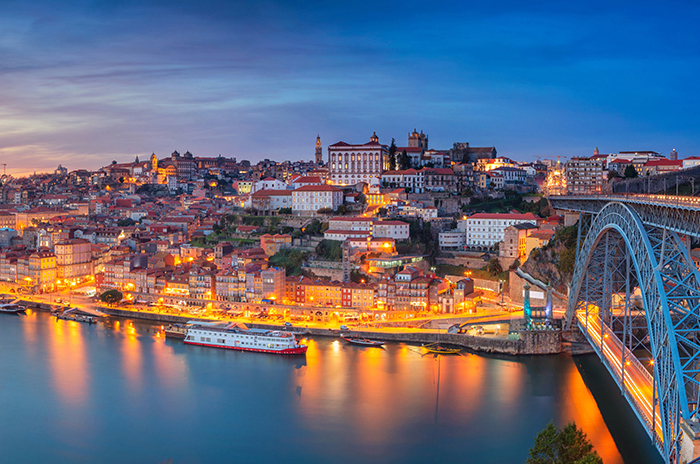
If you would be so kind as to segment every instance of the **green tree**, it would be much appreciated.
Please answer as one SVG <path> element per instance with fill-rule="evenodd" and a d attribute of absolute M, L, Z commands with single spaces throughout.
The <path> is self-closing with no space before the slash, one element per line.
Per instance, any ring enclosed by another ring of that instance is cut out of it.
<path fill-rule="evenodd" d="M 120 227 L 126 227 L 133 226 L 136 222 L 130 218 L 126 218 L 118 221 L 117 224 Z"/>
<path fill-rule="evenodd" d="M 318 245 L 315 250 L 318 256 L 324 259 L 332 261 L 340 261 L 342 258 L 342 242 L 335 240 L 329 240 L 323 239 Z"/>
<path fill-rule="evenodd" d="M 405 170 L 410 168 L 411 166 L 411 160 L 406 151 L 407 150 L 403 150 L 401 154 L 400 153 L 398 161 L 399 169 L 401 170 Z"/>
<path fill-rule="evenodd" d="M 283 208 L 285 207 L 278 209 L 278 214 L 283 215 L 287 215 L 292 214 L 292 208 L 290 207 Z"/>
<path fill-rule="evenodd" d="M 108 304 L 114 304 L 119 302 L 123 299 L 123 295 L 120 291 L 116 290 L 109 290 L 100 295 L 100 300 Z"/>
<path fill-rule="evenodd" d="M 576 427 L 575 423 L 571 422 L 560 431 L 551 422 L 536 436 L 534 445 L 530 450 L 526 464 L 602 464 L 602 460 L 598 455 L 584 432 Z"/>
<path fill-rule="evenodd" d="M 638 177 L 638 173 L 637 171 L 631 163 L 630 165 L 629 165 L 625 168 L 624 175 L 625 178 L 636 178 Z"/>
<path fill-rule="evenodd" d="M 301 266 L 307 254 L 299 250 L 289 248 L 281 250 L 269 258 L 268 262 L 271 267 L 282 267 L 286 269 L 287 275 L 293 276 L 301 274 Z"/>
<path fill-rule="evenodd" d="M 333 214 L 333 210 L 331 208 L 323 207 L 325 208 L 321 208 L 316 212 L 319 214 Z"/>
<path fill-rule="evenodd" d="M 503 272 L 502 268 L 498 260 L 498 258 L 494 257 L 489 260 L 489 261 L 486 267 L 486 269 L 491 275 L 495 276 Z"/>
<path fill-rule="evenodd" d="M 607 179 L 610 180 L 615 178 L 619 178 L 621 177 L 619 173 L 616 170 L 612 169 L 608 171 Z"/>
<path fill-rule="evenodd" d="M 391 144 L 389 148 L 388 161 L 388 165 L 387 170 L 392 171 L 396 169 L 396 153 L 397 147 L 395 143 L 395 139 L 393 137 L 392 140 Z"/>

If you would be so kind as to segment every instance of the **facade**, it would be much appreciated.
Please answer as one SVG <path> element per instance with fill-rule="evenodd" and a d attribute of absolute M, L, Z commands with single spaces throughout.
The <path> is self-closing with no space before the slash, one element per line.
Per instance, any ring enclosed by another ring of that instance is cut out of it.
<path fill-rule="evenodd" d="M 391 238 L 395 240 L 404 240 L 408 239 L 410 235 L 409 228 L 409 224 L 401 221 L 376 221 L 372 227 L 372 236 L 379 238 Z"/>
<path fill-rule="evenodd" d="M 286 248 L 290 248 L 292 244 L 292 237 L 287 234 L 277 234 L 273 235 L 269 234 L 265 234 L 260 237 L 260 246 L 265 252 L 266 256 L 271 256 L 275 254 L 280 250 Z"/>
<path fill-rule="evenodd" d="M 527 256 L 527 237 L 533 232 L 538 230 L 537 224 L 526 222 L 508 226 L 505 230 L 503 243 L 499 249 L 499 256 L 506 259 L 508 264 L 518 258 L 523 263 Z"/>
<path fill-rule="evenodd" d="M 605 185 L 607 185 L 607 155 L 595 155 L 589 158 L 581 157 L 575 157 L 566 162 L 565 168 L 566 176 L 566 184 L 569 193 L 574 194 L 593 194 L 602 193 Z"/>
<path fill-rule="evenodd" d="M 465 243 L 465 233 L 462 231 L 449 231 L 439 233 L 438 240 L 440 248 L 445 249 L 460 249 L 464 247 Z"/>
<path fill-rule="evenodd" d="M 468 246 L 492 246 L 504 240 L 505 229 L 510 226 L 523 223 L 537 223 L 537 217 L 531 213 L 522 214 L 514 213 L 478 213 L 458 222 L 458 229 L 465 231 L 465 244 Z"/>
<path fill-rule="evenodd" d="M 92 244 L 87 239 L 70 239 L 56 244 L 54 248 L 54 252 L 56 256 L 57 274 L 57 279 L 81 279 L 89 276 L 93 273 L 92 258 Z"/>
<path fill-rule="evenodd" d="M 308 185 L 299 188 L 292 191 L 292 210 L 296 213 L 314 213 L 320 209 L 324 208 L 328 208 L 335 211 L 339 206 L 343 204 L 343 191 L 330 185 Z"/>
<path fill-rule="evenodd" d="M 354 185 L 360 182 L 369 184 L 371 178 L 380 176 L 385 167 L 388 150 L 386 146 L 380 144 L 375 132 L 368 143 L 360 145 L 351 145 L 344 142 L 339 142 L 328 147 L 329 159 L 328 158 L 329 180 L 332 185 Z"/>

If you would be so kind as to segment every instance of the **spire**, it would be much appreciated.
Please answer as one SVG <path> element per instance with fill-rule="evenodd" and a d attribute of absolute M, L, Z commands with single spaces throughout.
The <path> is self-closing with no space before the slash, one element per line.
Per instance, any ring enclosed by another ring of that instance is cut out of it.
<path fill-rule="evenodd" d="M 599 150 L 598 147 L 595 147 L 594 152 L 594 153 L 592 154 L 597 155 L 599 154 Z"/>

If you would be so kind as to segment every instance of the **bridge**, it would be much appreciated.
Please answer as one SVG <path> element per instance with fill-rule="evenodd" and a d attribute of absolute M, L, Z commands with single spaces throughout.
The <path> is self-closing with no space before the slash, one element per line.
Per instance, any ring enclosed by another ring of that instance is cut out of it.
<path fill-rule="evenodd" d="M 662 195 L 612 195 L 549 196 L 553 208 L 580 213 L 575 268 L 570 288 L 566 319 L 567 328 L 577 324 L 597 353 L 666 462 L 676 464 L 689 462 L 700 454 L 700 277 L 688 251 L 691 238 L 700 238 L 700 198 Z"/>

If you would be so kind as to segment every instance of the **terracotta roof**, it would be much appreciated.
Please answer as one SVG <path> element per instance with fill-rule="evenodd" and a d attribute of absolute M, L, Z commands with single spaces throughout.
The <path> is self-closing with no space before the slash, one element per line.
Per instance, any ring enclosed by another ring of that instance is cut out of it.
<path fill-rule="evenodd" d="M 514 220 L 529 220 L 536 221 L 537 217 L 532 213 L 519 214 L 511 213 L 478 213 L 470 216 L 466 219 L 491 219 Z"/>
<path fill-rule="evenodd" d="M 324 184 L 320 185 L 306 185 L 298 188 L 294 190 L 294 192 L 303 191 L 322 191 L 341 192 L 341 190 L 330 185 Z"/>

